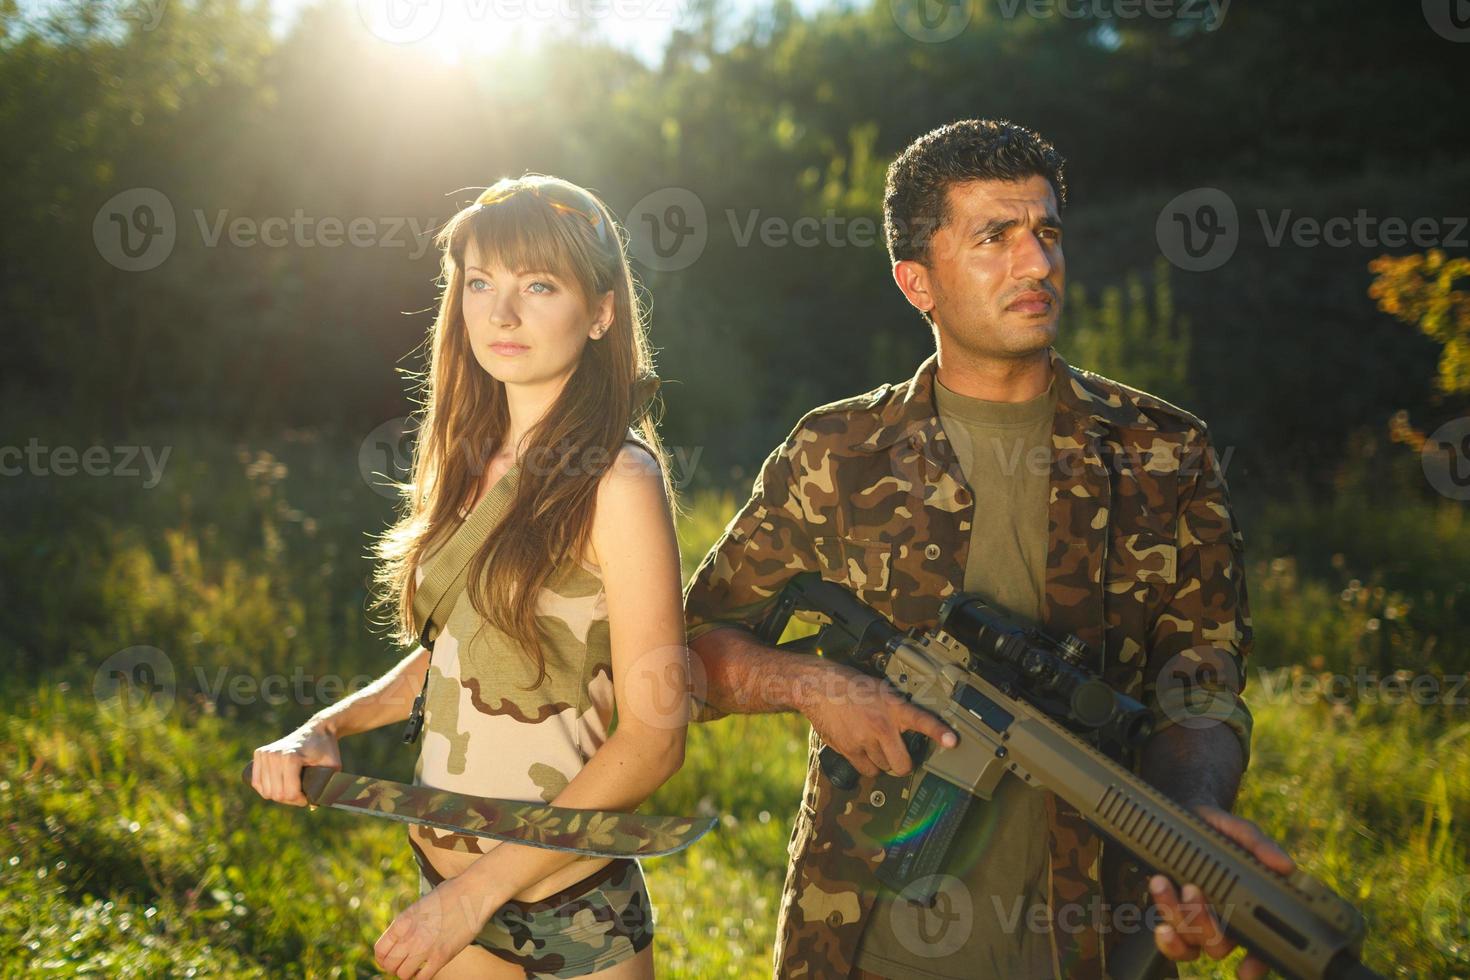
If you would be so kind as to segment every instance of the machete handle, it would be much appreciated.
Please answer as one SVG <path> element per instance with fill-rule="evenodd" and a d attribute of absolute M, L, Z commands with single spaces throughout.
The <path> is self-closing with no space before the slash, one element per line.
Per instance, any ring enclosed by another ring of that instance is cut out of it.
<path fill-rule="evenodd" d="M 302 767 L 301 774 L 302 792 L 313 805 L 320 797 L 329 779 L 338 770 L 330 767 L 309 765 Z M 252 788 L 253 770 L 253 760 L 244 767 L 242 774 L 242 780 L 247 788 Z"/>

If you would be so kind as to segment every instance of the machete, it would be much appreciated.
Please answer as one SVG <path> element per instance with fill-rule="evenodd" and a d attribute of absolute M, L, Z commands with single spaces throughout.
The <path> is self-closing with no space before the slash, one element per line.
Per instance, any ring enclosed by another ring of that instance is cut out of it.
<path fill-rule="evenodd" d="M 304 766 L 301 771 L 302 791 L 312 807 L 324 806 L 373 815 L 453 832 L 589 856 L 614 858 L 655 857 L 676 853 L 694 843 L 714 826 L 716 818 L 689 818 L 558 807 L 542 803 L 479 797 L 348 773 L 325 766 Z M 248 787 L 252 784 L 253 762 L 246 765 L 241 778 Z"/>

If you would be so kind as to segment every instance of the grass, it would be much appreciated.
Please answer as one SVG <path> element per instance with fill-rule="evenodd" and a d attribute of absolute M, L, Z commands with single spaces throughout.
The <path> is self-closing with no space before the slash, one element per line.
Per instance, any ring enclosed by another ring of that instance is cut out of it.
<path fill-rule="evenodd" d="M 0 856 L 0 975 L 373 976 L 372 944 L 394 915 L 417 896 L 401 826 L 326 810 L 311 812 L 261 803 L 237 779 L 253 747 L 277 736 L 340 693 L 312 687 L 316 679 L 376 676 L 397 658 L 363 622 L 366 532 L 388 519 L 388 503 L 355 477 L 355 446 L 300 435 L 261 449 L 215 445 L 204 433 L 166 433 L 173 467 L 157 490 L 51 477 L 0 486 L 15 532 L 0 538 L 6 612 L 0 613 L 0 645 L 16 669 L 0 689 L 0 821 L 10 830 Z M 1456 606 L 1446 604 L 1446 571 L 1423 567 L 1431 554 L 1463 554 L 1465 526 L 1429 502 L 1369 505 L 1350 487 L 1328 505 L 1279 503 L 1258 520 L 1250 578 L 1260 663 L 1248 687 L 1257 719 L 1253 759 L 1238 808 L 1286 843 L 1300 862 L 1362 908 L 1369 921 L 1368 961 L 1385 974 L 1443 977 L 1470 973 L 1470 936 L 1459 898 L 1470 882 L 1463 828 L 1470 822 L 1470 730 L 1463 707 L 1332 703 L 1287 695 L 1320 673 L 1391 662 L 1464 670 Z M 729 718 L 692 729 L 686 766 L 649 804 L 653 812 L 719 812 L 718 830 L 689 851 L 646 864 L 659 918 L 659 975 L 678 978 L 767 976 L 791 818 L 804 773 L 806 725 L 794 716 Z M 163 653 L 176 668 L 178 696 L 162 717 L 122 713 L 93 696 L 97 665 L 120 650 L 143 645 Z M 690 499 L 679 531 L 687 573 L 744 498 L 707 492 Z M 406 779 L 413 763 L 392 730 L 346 740 L 343 763 L 354 770 Z M 305 678 L 305 695 L 277 703 L 218 681 L 294 673 Z M 1400 628 L 1385 651 L 1381 638 L 1390 607 Z M 1228 976 L 1227 969 L 1195 966 L 1187 976 Z"/>

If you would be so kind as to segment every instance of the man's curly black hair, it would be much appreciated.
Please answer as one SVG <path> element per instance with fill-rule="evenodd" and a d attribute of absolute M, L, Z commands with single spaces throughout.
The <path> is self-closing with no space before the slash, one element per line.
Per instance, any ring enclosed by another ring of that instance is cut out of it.
<path fill-rule="evenodd" d="M 952 122 L 918 137 L 888 166 L 884 197 L 884 221 L 886 242 L 892 262 L 916 260 L 927 264 L 932 236 L 948 218 L 947 191 L 950 184 L 972 180 L 1019 180 L 1039 175 L 1050 181 L 1060 209 L 1066 205 L 1065 160 L 1049 141 L 1031 130 L 1005 120 L 973 119 Z"/>

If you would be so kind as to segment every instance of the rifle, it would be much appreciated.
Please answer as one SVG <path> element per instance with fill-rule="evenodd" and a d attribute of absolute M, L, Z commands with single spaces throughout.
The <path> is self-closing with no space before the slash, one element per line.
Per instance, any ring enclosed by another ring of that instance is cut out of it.
<path fill-rule="evenodd" d="M 1041 631 L 1013 623 L 974 593 L 954 593 L 942 603 L 936 628 L 903 632 L 844 588 L 807 571 L 790 579 L 755 635 L 774 646 L 794 610 L 819 614 L 825 623 L 816 635 L 781 644 L 779 648 L 819 654 L 885 680 L 909 699 L 937 715 L 960 736 L 954 748 L 937 746 L 919 732 L 905 732 L 902 738 L 916 765 L 904 795 L 908 806 L 877 870 L 878 881 L 899 891 L 938 871 L 972 798 L 987 799 L 1007 771 L 1069 803 L 1099 832 L 1180 886 L 1191 881 L 1200 887 L 1230 938 L 1284 974 L 1304 980 L 1383 980 L 1357 958 L 1366 926 L 1360 913 L 1321 881 L 1300 870 L 1285 877 L 1117 762 L 1142 746 L 1153 732 L 1152 712 L 1136 700 L 1113 690 L 1089 668 L 1091 652 L 1075 635 L 1056 640 Z M 1116 980 L 1139 980 L 1157 975 L 1165 963 L 1145 928 L 1108 956 L 1109 974 Z M 839 791 L 856 786 L 858 771 L 829 745 L 818 755 L 821 769 Z"/>

